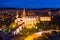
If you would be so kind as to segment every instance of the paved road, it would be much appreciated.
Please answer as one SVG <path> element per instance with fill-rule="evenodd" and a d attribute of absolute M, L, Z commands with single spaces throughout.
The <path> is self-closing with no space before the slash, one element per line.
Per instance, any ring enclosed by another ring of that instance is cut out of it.
<path fill-rule="evenodd" d="M 34 40 L 34 38 L 36 38 L 41 37 L 43 33 L 52 33 L 52 31 L 60 32 L 60 30 L 46 30 L 48 31 L 43 31 L 35 33 L 32 35 L 27 36 L 24 40 Z"/>

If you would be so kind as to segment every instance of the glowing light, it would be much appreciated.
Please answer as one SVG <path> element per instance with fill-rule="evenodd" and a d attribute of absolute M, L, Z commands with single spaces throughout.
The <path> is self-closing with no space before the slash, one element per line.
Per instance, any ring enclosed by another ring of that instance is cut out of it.
<path fill-rule="evenodd" d="M 27 25 L 26 28 L 29 29 L 33 28 L 33 26 L 31 25 Z"/>
<path fill-rule="evenodd" d="M 40 20 L 43 21 L 51 21 L 51 17 L 40 17 Z"/>
<path fill-rule="evenodd" d="M 33 37 L 31 36 L 29 36 L 25 39 L 23 40 L 33 40 Z"/>
<path fill-rule="evenodd" d="M 42 36 L 42 32 L 37 32 L 39 33 L 36 33 L 32 36 L 35 38 L 39 38 L 37 37 Z"/>
<path fill-rule="evenodd" d="M 19 28 L 15 30 L 17 31 L 15 32 L 19 33 L 20 32 Z"/>
<path fill-rule="evenodd" d="M 37 32 L 39 33 L 35 33 L 40 35 L 44 32 Z"/>

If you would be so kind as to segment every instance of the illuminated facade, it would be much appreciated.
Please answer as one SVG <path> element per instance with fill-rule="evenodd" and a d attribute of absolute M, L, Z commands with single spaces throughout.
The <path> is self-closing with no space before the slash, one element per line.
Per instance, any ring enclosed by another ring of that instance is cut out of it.
<path fill-rule="evenodd" d="M 36 14 L 32 11 L 26 13 L 26 10 L 25 9 L 23 9 L 23 13 L 22 13 L 21 18 L 18 18 L 19 15 L 18 13 L 18 11 L 16 12 L 17 13 L 16 17 L 17 18 L 15 22 L 17 22 L 18 21 L 18 24 L 20 24 L 21 23 L 21 19 L 24 22 L 24 26 L 33 25 L 34 26 L 38 22 L 38 16 L 36 16 Z M 41 21 L 51 21 L 51 17 L 50 16 L 45 16 L 45 17 L 44 16 L 39 16 Z M 48 14 L 51 14 L 51 12 L 48 12 Z M 19 22 L 20 21 L 20 22 Z"/>
<path fill-rule="evenodd" d="M 24 23 L 24 26 L 33 25 L 34 26 L 37 22 L 37 16 L 26 16 L 26 13 L 24 8 L 22 15 L 21 14 L 21 18 L 18 18 L 19 15 L 17 10 L 16 14 L 17 13 L 15 22 L 18 22 L 19 25 L 21 23 L 21 19 Z M 19 21 L 20 21 L 20 22 L 19 22 Z"/>
<path fill-rule="evenodd" d="M 40 17 L 40 20 L 43 21 L 51 21 L 51 17 Z"/>
<path fill-rule="evenodd" d="M 24 8 L 23 13 L 22 21 L 23 20 L 25 24 L 25 26 L 30 25 L 35 25 L 37 22 L 37 17 L 35 16 L 26 16 L 26 13 Z"/>

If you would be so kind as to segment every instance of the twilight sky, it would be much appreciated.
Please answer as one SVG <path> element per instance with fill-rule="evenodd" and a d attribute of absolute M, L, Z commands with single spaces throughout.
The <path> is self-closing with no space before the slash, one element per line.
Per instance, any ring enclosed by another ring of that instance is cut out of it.
<path fill-rule="evenodd" d="M 60 8 L 60 1 L 58 0 L 0 0 L 0 8 Z"/>

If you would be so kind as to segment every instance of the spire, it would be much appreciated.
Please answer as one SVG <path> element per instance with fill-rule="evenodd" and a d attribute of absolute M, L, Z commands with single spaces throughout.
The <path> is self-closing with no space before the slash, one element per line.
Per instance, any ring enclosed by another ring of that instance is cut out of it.
<path fill-rule="evenodd" d="M 18 18 L 19 17 L 18 10 L 16 12 L 16 18 Z"/>
<path fill-rule="evenodd" d="M 21 17 L 25 17 L 26 16 L 25 9 L 24 7 L 23 12 L 21 16 Z"/>

